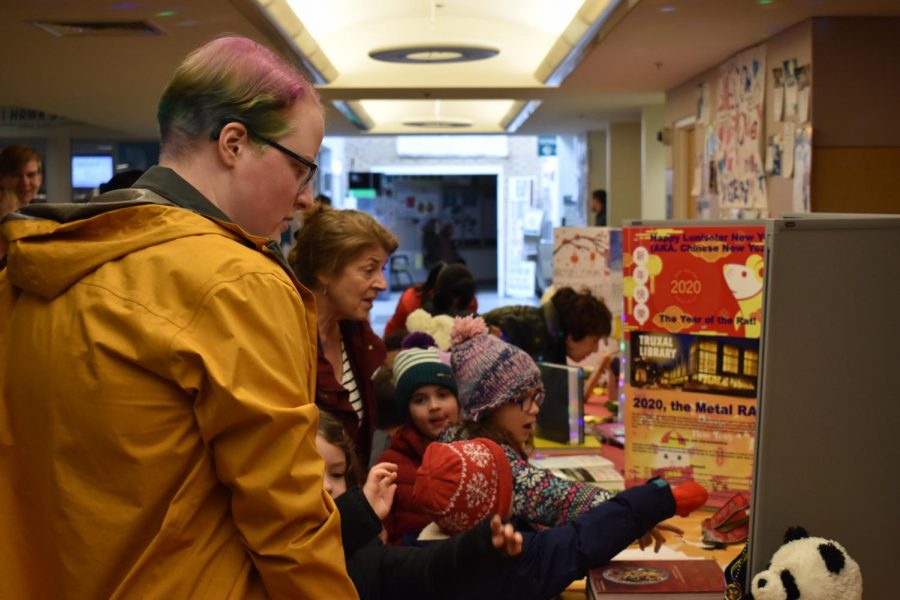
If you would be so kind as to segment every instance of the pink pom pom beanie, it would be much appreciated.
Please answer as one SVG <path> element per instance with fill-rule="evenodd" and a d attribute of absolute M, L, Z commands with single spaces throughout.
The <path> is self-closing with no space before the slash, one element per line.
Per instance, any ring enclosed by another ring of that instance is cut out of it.
<path fill-rule="evenodd" d="M 507 403 L 519 401 L 531 390 L 543 387 L 539 369 L 527 353 L 489 333 L 487 327 L 481 317 L 456 318 L 451 335 L 451 362 L 458 386 L 460 407 L 463 420 L 478 421 L 485 412 Z"/>

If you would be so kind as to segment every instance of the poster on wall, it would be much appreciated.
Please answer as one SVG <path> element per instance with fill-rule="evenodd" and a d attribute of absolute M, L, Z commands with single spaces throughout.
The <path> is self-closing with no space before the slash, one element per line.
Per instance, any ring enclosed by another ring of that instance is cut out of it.
<path fill-rule="evenodd" d="M 721 207 L 727 209 L 767 209 L 767 204 L 764 165 L 761 158 L 761 137 L 763 130 L 763 116 L 765 81 L 765 47 L 759 46 L 736 55 L 720 67 L 717 89 L 716 110 L 717 154 L 716 158 Z"/>
<path fill-rule="evenodd" d="M 631 487 L 642 484 L 652 477 L 662 477 L 674 485 L 693 479 L 709 491 L 707 506 L 719 508 L 737 493 L 747 493 L 751 490 L 756 420 L 756 401 L 752 398 L 721 396 L 663 388 L 641 387 L 625 384 L 625 487 Z"/>
<path fill-rule="evenodd" d="M 809 121 L 809 110 L 810 94 L 811 90 L 810 81 L 811 69 L 809 64 L 798 68 L 796 72 L 797 86 L 797 119 L 799 123 L 805 123 Z"/>
<path fill-rule="evenodd" d="M 635 485 L 657 475 L 676 482 L 694 478 L 710 491 L 709 506 L 719 507 L 736 493 L 750 490 L 753 465 L 760 335 L 762 323 L 765 227 L 757 223 L 739 226 L 627 227 L 623 230 L 623 287 L 628 369 L 626 379 L 624 417 L 626 441 L 625 462 L 626 485 Z"/>
<path fill-rule="evenodd" d="M 784 76 L 783 67 L 777 67 L 772 69 L 773 77 L 773 120 L 777 123 L 783 121 L 784 95 L 785 90 L 784 85 Z"/>
<path fill-rule="evenodd" d="M 794 172 L 796 125 L 793 121 L 788 121 L 783 124 L 783 159 L 782 163 L 781 176 L 785 178 L 791 178 Z"/>
<path fill-rule="evenodd" d="M 625 314 L 625 331 L 651 331 L 759 338 L 762 324 L 761 318 L 765 228 L 757 223 L 740 226 L 629 227 L 623 230 L 623 290 Z"/>
<path fill-rule="evenodd" d="M 797 69 L 797 59 L 783 60 L 783 66 L 785 89 L 785 108 L 784 115 L 788 118 L 792 118 L 796 116 L 798 108 L 798 92 Z"/>
<path fill-rule="evenodd" d="M 613 316 L 611 339 L 601 341 L 597 351 L 581 361 L 569 363 L 591 369 L 595 369 L 604 355 L 618 350 L 619 342 L 622 338 L 622 233 L 620 229 L 604 227 L 561 227 L 554 230 L 553 267 L 553 281 L 556 288 L 568 286 L 577 290 L 586 289 L 606 304 Z"/>

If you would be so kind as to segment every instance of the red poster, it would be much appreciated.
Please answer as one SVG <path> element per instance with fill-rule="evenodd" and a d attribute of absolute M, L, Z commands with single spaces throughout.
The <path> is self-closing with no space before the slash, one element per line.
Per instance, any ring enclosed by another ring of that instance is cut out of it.
<path fill-rule="evenodd" d="M 623 263 L 626 336 L 633 331 L 704 334 L 735 337 L 760 338 L 762 321 L 765 227 L 759 225 L 745 226 L 650 227 L 628 227 L 623 230 Z"/>

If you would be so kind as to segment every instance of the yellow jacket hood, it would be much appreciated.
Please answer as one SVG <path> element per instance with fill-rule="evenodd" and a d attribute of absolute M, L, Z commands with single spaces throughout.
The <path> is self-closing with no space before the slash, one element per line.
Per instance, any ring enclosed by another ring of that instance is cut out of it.
<path fill-rule="evenodd" d="M 0 230 L 9 243 L 7 273 L 9 281 L 16 287 L 47 299 L 54 298 L 100 266 L 146 248 L 187 236 L 214 234 L 223 236 L 233 232 L 233 238 L 243 241 L 249 246 L 259 248 L 269 241 L 249 236 L 232 223 L 212 220 L 198 215 L 196 219 L 184 219 L 184 209 L 177 207 L 152 191 L 141 189 L 124 189 L 104 195 L 104 201 L 87 204 L 47 204 L 30 206 L 6 218 L 0 226 Z"/>

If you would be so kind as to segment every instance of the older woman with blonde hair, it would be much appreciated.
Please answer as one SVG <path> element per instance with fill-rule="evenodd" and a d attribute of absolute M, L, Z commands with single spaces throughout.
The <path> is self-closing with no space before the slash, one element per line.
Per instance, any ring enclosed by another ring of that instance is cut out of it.
<path fill-rule="evenodd" d="M 375 396 L 372 378 L 385 359 L 386 351 L 384 343 L 373 331 L 368 321 L 370 311 L 378 294 L 387 288 L 382 268 L 399 245 L 396 236 L 366 213 L 354 210 L 335 210 L 318 204 L 307 216 L 289 258 L 289 263 L 299 279 L 315 295 L 319 346 L 316 392 L 316 402 L 341 420 L 354 443 L 361 465 L 368 465 L 376 422 Z"/>

